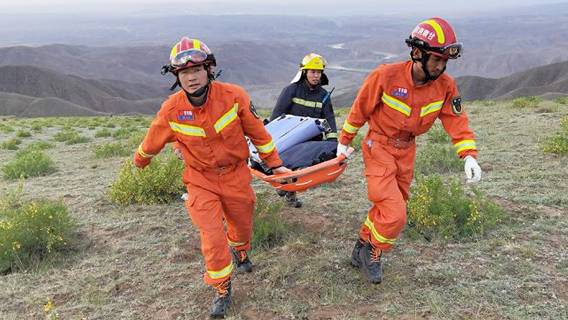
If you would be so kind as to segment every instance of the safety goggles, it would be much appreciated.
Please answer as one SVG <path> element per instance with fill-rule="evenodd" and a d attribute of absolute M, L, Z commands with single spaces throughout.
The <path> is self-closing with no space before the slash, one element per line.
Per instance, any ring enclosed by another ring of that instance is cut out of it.
<path fill-rule="evenodd" d="M 182 67 L 189 63 L 198 64 L 202 63 L 206 61 L 208 56 L 204 51 L 193 49 L 195 50 L 188 50 L 181 52 L 174 57 L 170 62 L 171 62 L 172 67 L 177 68 Z"/>
<path fill-rule="evenodd" d="M 456 59 L 461 56 L 463 52 L 463 48 L 461 43 L 457 43 L 442 47 L 428 47 L 426 50 L 431 53 L 437 56 L 447 59 Z"/>

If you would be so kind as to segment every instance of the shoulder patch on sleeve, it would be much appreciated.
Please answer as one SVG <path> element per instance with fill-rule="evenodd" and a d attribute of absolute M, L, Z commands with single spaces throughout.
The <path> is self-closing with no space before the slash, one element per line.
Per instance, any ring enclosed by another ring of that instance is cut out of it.
<path fill-rule="evenodd" d="M 258 119 L 260 118 L 252 101 L 250 103 L 250 110 L 253 115 Z"/>
<path fill-rule="evenodd" d="M 461 97 L 459 96 L 452 98 L 452 104 L 451 102 L 452 108 L 452 110 L 454 114 L 459 115 L 463 112 L 463 108 L 461 104 Z"/>

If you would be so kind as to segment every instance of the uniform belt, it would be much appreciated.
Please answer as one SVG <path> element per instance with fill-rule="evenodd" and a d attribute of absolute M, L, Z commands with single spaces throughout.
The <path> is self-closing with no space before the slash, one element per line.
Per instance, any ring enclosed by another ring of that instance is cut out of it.
<path fill-rule="evenodd" d="M 410 147 L 415 144 L 415 137 L 412 133 L 408 132 L 403 133 L 393 137 L 389 137 L 383 134 L 379 133 L 375 131 L 369 131 L 369 139 L 377 141 L 381 143 L 390 145 L 398 149 L 406 149 Z"/>
<path fill-rule="evenodd" d="M 237 168 L 240 164 L 241 163 L 236 163 L 234 164 L 229 164 L 221 166 L 209 167 L 204 167 L 196 170 L 200 171 L 219 174 L 224 174 L 228 172 L 232 171 Z"/>

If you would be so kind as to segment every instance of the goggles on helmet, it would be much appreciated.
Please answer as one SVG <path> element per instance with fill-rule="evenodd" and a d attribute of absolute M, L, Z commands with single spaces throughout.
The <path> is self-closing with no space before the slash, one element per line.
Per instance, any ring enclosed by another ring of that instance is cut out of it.
<path fill-rule="evenodd" d="M 190 63 L 195 64 L 199 64 L 203 63 L 207 60 L 208 56 L 204 51 L 193 49 L 195 50 L 188 50 L 181 52 L 171 59 L 171 66 L 174 68 L 178 68 L 186 66 L 186 64 Z"/>
<path fill-rule="evenodd" d="M 463 52 L 463 48 L 461 43 L 456 43 L 447 46 L 441 47 L 431 47 L 425 48 L 426 50 L 435 55 L 448 59 L 456 59 L 461 56 L 462 52 Z"/>
<path fill-rule="evenodd" d="M 456 59 L 462 55 L 463 51 L 463 47 L 461 43 L 456 43 L 450 44 L 446 46 L 440 47 L 432 47 L 426 42 L 420 39 L 416 38 L 409 38 L 404 41 L 411 47 L 417 47 L 437 56 L 447 59 Z"/>

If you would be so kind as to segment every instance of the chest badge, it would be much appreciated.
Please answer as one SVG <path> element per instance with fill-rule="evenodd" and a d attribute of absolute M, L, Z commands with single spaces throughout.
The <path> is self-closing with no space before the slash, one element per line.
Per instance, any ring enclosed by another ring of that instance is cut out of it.
<path fill-rule="evenodd" d="M 194 116 L 192 111 L 188 110 L 180 110 L 179 112 L 178 110 L 177 120 L 182 121 L 187 121 L 194 120 Z"/>
<path fill-rule="evenodd" d="M 395 97 L 404 99 L 408 98 L 408 90 L 407 88 L 397 87 L 392 90 L 391 95 Z"/>

